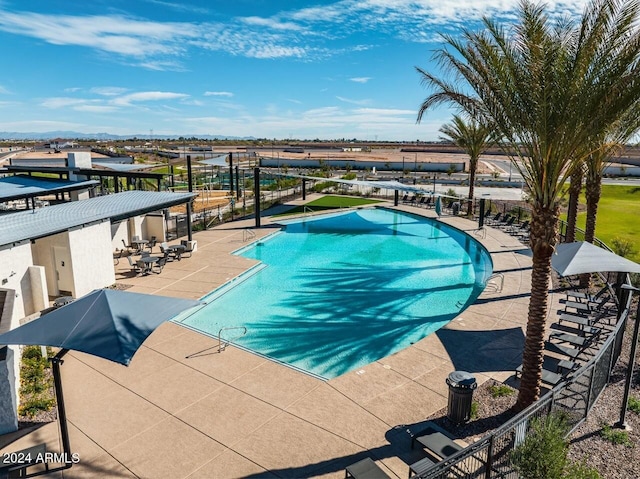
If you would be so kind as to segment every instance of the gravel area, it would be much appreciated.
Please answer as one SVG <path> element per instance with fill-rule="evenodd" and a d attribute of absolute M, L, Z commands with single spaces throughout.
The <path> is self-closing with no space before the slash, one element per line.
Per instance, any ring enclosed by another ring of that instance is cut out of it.
<path fill-rule="evenodd" d="M 625 335 L 621 355 L 612 373 L 609 384 L 593 407 L 588 417 L 574 432 L 570 438 L 569 457 L 573 460 L 582 461 L 598 470 L 604 479 L 640 479 L 640 414 L 627 410 L 626 415 L 626 423 L 631 429 L 627 431 L 628 444 L 616 444 L 602 437 L 603 428 L 611 427 L 613 431 L 621 431 L 612 427 L 619 421 L 626 373 L 629 361 L 634 321 L 629 321 Z M 516 401 L 517 391 L 509 396 L 494 398 L 491 393 L 491 387 L 502 383 L 492 380 L 486 382 L 475 391 L 473 399 L 479 404 L 477 417 L 465 425 L 457 426 L 446 418 L 446 407 L 428 418 L 455 436 L 471 444 L 515 415 L 510 409 Z M 636 365 L 631 386 L 630 398 L 640 399 L 640 366 Z M 634 305 L 632 316 L 634 320 L 636 310 Z"/>

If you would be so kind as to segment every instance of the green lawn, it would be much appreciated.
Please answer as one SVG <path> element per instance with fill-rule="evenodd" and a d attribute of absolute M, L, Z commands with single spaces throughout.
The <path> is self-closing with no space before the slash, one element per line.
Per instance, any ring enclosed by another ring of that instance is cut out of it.
<path fill-rule="evenodd" d="M 318 211 L 352 207 L 380 203 L 380 201 L 358 197 L 344 196 L 338 196 L 328 195 L 310 202 L 303 206 L 299 206 L 287 211 L 284 215 L 301 213 L 305 211 L 305 207 L 315 212 Z"/>
<path fill-rule="evenodd" d="M 613 239 L 617 237 L 631 241 L 634 245 L 636 253 L 630 259 L 640 261 L 640 187 L 632 186 L 603 185 L 601 198 L 599 203 L 596 226 L 596 236 L 611 247 Z M 586 211 L 578 214 L 577 226 L 584 230 L 586 218 Z M 581 197 L 581 204 L 585 204 L 584 196 Z M 565 214 L 562 219 L 567 219 Z"/>

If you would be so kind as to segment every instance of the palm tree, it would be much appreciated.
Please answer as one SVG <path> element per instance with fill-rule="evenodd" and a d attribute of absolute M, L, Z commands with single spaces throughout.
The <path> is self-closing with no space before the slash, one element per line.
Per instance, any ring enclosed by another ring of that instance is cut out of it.
<path fill-rule="evenodd" d="M 591 138 L 599 137 L 640 100 L 640 34 L 635 25 L 640 7 L 637 0 L 591 0 L 577 25 L 565 20 L 552 21 L 546 14 L 546 7 L 525 0 L 519 6 L 517 24 L 509 31 L 490 19 L 483 19 L 485 29 L 477 33 L 465 31 L 460 39 L 445 35 L 445 46 L 436 52 L 436 58 L 446 73 L 441 77 L 417 67 L 424 85 L 433 90 L 420 106 L 418 120 L 432 107 L 442 104 L 453 104 L 474 118 L 481 118 L 495 126 L 505 153 L 509 155 L 530 190 L 532 210 L 530 245 L 533 252 L 531 290 L 524 347 L 522 380 L 515 408 L 522 409 L 537 400 L 540 391 L 545 325 L 548 308 L 548 288 L 551 272 L 551 256 L 557 243 L 558 203 L 564 182 L 590 153 Z"/>
<path fill-rule="evenodd" d="M 469 156 L 470 160 L 469 165 L 469 186 L 467 214 L 471 215 L 473 206 L 473 196 L 476 172 L 479 158 L 491 143 L 492 128 L 472 118 L 467 123 L 463 118 L 458 115 L 454 115 L 451 123 L 443 125 L 439 130 L 457 146 L 464 150 Z"/>
<path fill-rule="evenodd" d="M 574 169 L 570 179 L 569 194 L 569 198 L 567 212 L 567 223 L 565 235 L 565 240 L 567 243 L 575 241 L 575 234 L 580 192 L 582 191 L 583 173 L 583 167 L 580 165 Z"/>

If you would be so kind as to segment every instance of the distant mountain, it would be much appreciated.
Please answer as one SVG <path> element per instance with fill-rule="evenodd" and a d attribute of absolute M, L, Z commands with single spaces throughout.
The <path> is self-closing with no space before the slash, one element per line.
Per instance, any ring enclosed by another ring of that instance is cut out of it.
<path fill-rule="evenodd" d="M 118 135 L 107 133 L 82 133 L 71 131 L 52 131 L 39 133 L 31 132 L 0 132 L 0 140 L 41 141 L 46 141 L 59 138 L 67 139 L 88 140 L 123 140 L 135 138 L 142 139 L 149 139 L 149 134 Z M 154 135 L 152 139 L 163 140 L 177 140 L 181 138 L 195 138 L 207 140 L 213 140 L 217 139 L 224 140 L 254 140 L 254 137 L 240 137 L 221 135 Z"/>

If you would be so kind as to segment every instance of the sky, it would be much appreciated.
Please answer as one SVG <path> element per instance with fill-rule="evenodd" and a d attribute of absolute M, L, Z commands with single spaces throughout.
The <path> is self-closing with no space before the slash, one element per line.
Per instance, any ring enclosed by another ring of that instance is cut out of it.
<path fill-rule="evenodd" d="M 0 81 L 0 132 L 30 132 L 69 131 L 159 138 L 170 135 L 189 136 L 206 135 L 285 139 L 357 139 L 363 141 L 438 141 L 440 126 L 451 120 L 452 110 L 442 108 L 428 112 L 417 125 L 417 112 L 427 93 L 414 67 L 439 72 L 431 56 L 442 44 L 441 34 L 459 35 L 463 28 L 479 29 L 482 16 L 511 22 L 519 0 L 341 0 L 337 1 L 277 0 L 94 0 L 82 2 L 63 0 L 0 0 L 0 41 L 3 65 Z M 550 14 L 577 14 L 584 8 L 584 0 L 548 0 Z"/>

